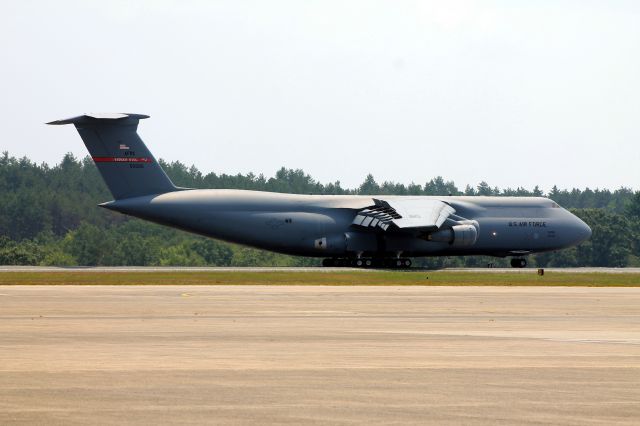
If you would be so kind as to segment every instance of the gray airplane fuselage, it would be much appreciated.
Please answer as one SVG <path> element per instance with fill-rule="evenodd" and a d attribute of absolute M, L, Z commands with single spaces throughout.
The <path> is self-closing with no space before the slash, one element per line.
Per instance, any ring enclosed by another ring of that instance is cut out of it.
<path fill-rule="evenodd" d="M 584 222 L 549 199 L 540 197 L 422 196 L 409 197 L 401 196 L 301 195 L 239 190 L 193 189 L 113 201 L 101 206 L 144 219 L 222 240 L 293 255 L 324 257 L 354 256 L 358 255 L 383 256 L 491 255 L 496 256 L 521 255 L 560 249 L 576 245 L 591 235 L 591 230 Z M 473 245 L 460 247 L 448 242 L 430 241 L 421 237 L 418 230 L 397 231 L 390 233 L 377 233 L 356 229 L 352 224 L 354 212 L 372 204 L 375 198 L 393 199 L 440 200 L 453 207 L 458 215 L 478 222 L 478 237 Z M 317 241 L 327 241 L 319 247 Z"/>
<path fill-rule="evenodd" d="M 591 230 L 584 222 L 549 199 L 538 197 L 501 197 L 349 195 L 302 195 L 226 189 L 192 189 L 175 187 L 137 133 L 139 121 L 149 116 L 137 114 L 87 114 L 48 123 L 56 125 L 74 124 L 115 200 L 100 206 L 147 220 L 222 240 L 293 255 L 324 257 L 326 265 L 385 266 L 391 265 L 408 267 L 411 263 L 408 257 L 423 256 L 475 255 L 513 256 L 512 266 L 523 267 L 527 264 L 522 256 L 532 253 L 562 249 L 579 243 L 591 236 Z"/>

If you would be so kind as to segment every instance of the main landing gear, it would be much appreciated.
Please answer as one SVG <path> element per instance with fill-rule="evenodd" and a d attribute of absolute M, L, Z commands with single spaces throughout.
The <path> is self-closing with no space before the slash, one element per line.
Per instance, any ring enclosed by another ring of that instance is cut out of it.
<path fill-rule="evenodd" d="M 347 267 L 370 268 L 410 268 L 412 263 L 410 259 L 406 258 L 384 258 L 380 259 L 372 258 L 327 258 L 322 260 L 322 265 L 325 267 Z"/>
<path fill-rule="evenodd" d="M 525 268 L 527 265 L 527 260 L 523 258 L 512 258 L 510 264 L 511 262 L 511 267 L 516 268 Z"/>

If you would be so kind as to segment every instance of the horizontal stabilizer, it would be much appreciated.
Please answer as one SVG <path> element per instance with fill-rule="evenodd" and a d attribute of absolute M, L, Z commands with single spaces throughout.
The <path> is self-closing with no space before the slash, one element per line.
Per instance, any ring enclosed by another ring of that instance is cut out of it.
<path fill-rule="evenodd" d="M 149 118 L 149 115 L 121 113 L 89 113 L 66 119 L 56 120 L 45 124 L 54 125 L 79 124 L 87 124 L 94 123 L 107 122 L 114 120 L 120 120 L 129 118 L 137 120 Z"/>

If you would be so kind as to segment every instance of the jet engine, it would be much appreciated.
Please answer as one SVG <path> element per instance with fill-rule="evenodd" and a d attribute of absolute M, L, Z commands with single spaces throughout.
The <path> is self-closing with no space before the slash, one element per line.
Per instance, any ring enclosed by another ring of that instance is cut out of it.
<path fill-rule="evenodd" d="M 477 225 L 470 223 L 466 223 L 464 224 L 454 225 L 450 228 L 441 229 L 427 236 L 427 241 L 441 242 L 445 242 L 457 247 L 474 245 L 477 240 L 478 234 Z"/>

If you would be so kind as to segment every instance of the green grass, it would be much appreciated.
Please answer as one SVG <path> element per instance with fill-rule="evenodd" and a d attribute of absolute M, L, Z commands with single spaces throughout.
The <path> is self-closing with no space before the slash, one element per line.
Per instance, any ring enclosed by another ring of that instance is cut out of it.
<path fill-rule="evenodd" d="M 497 273 L 430 271 L 405 272 L 397 271 L 354 271 L 347 270 L 335 272 L 305 272 L 293 271 L 261 272 L 223 271 L 207 272 L 201 271 L 155 272 L 85 272 L 77 271 L 45 272 L 0 272 L 0 285 L 338 285 L 370 285 L 374 286 L 395 285 L 407 286 L 418 285 L 442 286 L 446 285 L 459 286 L 596 286 L 619 287 L 640 287 L 640 274 L 590 273 L 560 273 L 548 272 L 543 276 L 537 276 L 535 269 L 528 273 Z"/>

